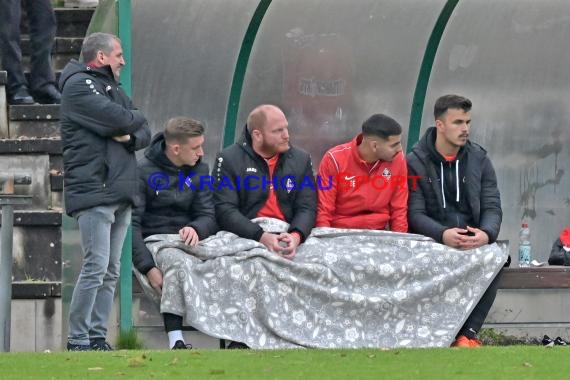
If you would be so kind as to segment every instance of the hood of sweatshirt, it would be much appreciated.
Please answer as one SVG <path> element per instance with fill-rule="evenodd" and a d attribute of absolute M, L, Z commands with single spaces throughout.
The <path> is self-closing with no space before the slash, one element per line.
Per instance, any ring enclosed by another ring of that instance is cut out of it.
<path fill-rule="evenodd" d="M 443 208 L 447 208 L 447 202 L 445 188 L 446 181 L 452 181 L 455 188 L 455 201 L 460 203 L 461 195 L 461 184 L 462 178 L 461 174 L 463 171 L 462 160 L 467 152 L 471 149 L 471 142 L 467 141 L 466 145 L 461 147 L 457 155 L 453 161 L 446 160 L 436 149 L 435 144 L 437 132 L 436 127 L 430 127 L 412 150 L 421 160 L 429 160 L 433 162 L 437 168 L 439 174 L 442 197 L 442 204 Z"/>

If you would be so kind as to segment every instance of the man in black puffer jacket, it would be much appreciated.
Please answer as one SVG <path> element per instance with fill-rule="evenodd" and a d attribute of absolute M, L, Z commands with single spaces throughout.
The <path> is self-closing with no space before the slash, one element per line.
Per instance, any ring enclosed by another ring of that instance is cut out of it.
<path fill-rule="evenodd" d="M 484 149 L 469 140 L 471 100 L 455 95 L 445 95 L 436 101 L 434 112 L 436 126 L 430 128 L 407 156 L 408 172 L 409 176 L 420 176 L 416 183 L 409 181 L 408 220 L 410 232 L 429 236 L 438 242 L 457 249 L 473 249 L 495 242 L 498 236 L 502 219 L 501 201 L 494 169 Z M 453 345 L 469 347 L 480 345 L 476 337 L 494 301 L 500 272 L 489 287 L 461 329 Z"/>
<path fill-rule="evenodd" d="M 74 290 L 70 306 L 67 350 L 111 350 L 106 340 L 107 324 L 111 310 L 116 283 L 119 276 L 120 258 L 124 240 L 131 217 L 131 208 L 136 194 L 136 160 L 134 152 L 147 146 L 150 140 L 150 132 L 145 118 L 140 111 L 136 110 L 117 82 L 122 67 L 125 63 L 120 42 L 115 36 L 104 33 L 94 33 L 86 38 L 82 47 L 83 63 L 73 60 L 65 67 L 60 80 L 62 95 L 60 118 L 63 147 L 65 209 L 67 213 L 78 221 L 84 258 L 82 268 Z"/>
<path fill-rule="evenodd" d="M 221 229 L 232 232 L 241 237 L 258 241 L 265 245 L 270 251 L 278 253 L 289 259 L 293 259 L 298 245 L 307 238 L 315 224 L 316 210 L 316 188 L 309 153 L 289 145 L 288 123 L 286 117 L 278 107 L 271 105 L 262 105 L 255 108 L 248 117 L 247 124 L 239 141 L 223 150 L 217 158 L 213 171 L 215 192 L 216 218 Z M 276 218 L 288 222 L 290 226 L 287 233 L 275 234 L 263 231 L 260 226 L 249 220 L 263 216 Z"/>
<path fill-rule="evenodd" d="M 138 271 L 145 275 L 154 289 L 160 294 L 163 286 L 163 274 L 156 265 L 152 256 L 143 239 L 154 234 L 179 234 L 182 241 L 192 246 L 216 232 L 215 214 L 211 188 L 207 186 L 200 186 L 199 179 L 209 175 L 208 165 L 202 162 L 204 137 L 204 126 L 199 122 L 190 118 L 178 117 L 168 120 L 164 133 L 157 134 L 145 152 L 145 157 L 138 161 L 139 179 L 139 198 L 133 214 L 133 262 Z M 183 316 L 163 312 L 163 318 L 171 349 L 187 349 L 182 333 Z"/>

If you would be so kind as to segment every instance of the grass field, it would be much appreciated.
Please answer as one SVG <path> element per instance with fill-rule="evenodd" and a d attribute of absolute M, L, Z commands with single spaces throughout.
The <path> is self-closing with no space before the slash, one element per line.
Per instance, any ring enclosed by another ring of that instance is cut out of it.
<path fill-rule="evenodd" d="M 472 349 L 406 349 L 384 350 L 373 349 L 361 350 L 278 350 L 271 351 L 241 350 L 140 351 L 127 351 L 72 353 L 67 352 L 49 353 L 0 353 L 0 379 L 206 379 L 365 379 L 542 379 L 570 379 L 570 347 L 511 346 L 507 347 L 487 347 Z"/>

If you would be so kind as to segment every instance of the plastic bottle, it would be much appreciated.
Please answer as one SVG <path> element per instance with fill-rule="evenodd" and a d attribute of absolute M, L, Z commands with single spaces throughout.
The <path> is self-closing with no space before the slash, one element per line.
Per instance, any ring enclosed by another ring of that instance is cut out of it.
<path fill-rule="evenodd" d="M 519 267 L 529 267 L 532 259 L 530 239 L 530 230 L 527 223 L 523 221 L 519 234 L 519 247 L 518 251 L 519 255 Z"/>

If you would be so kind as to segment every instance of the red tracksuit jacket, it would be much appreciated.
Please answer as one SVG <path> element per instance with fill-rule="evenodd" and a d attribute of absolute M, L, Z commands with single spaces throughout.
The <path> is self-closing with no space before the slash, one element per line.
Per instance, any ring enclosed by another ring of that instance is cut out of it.
<path fill-rule="evenodd" d="M 398 153 L 392 162 L 377 161 L 373 164 L 368 164 L 360 158 L 357 147 L 363 139 L 360 133 L 350 142 L 336 146 L 327 151 L 320 164 L 317 178 L 318 194 L 317 227 L 328 227 L 362 229 L 390 230 L 400 232 L 407 232 L 408 228 L 407 217 L 407 203 L 408 195 L 407 170 L 405 158 L 402 152 Z"/>

